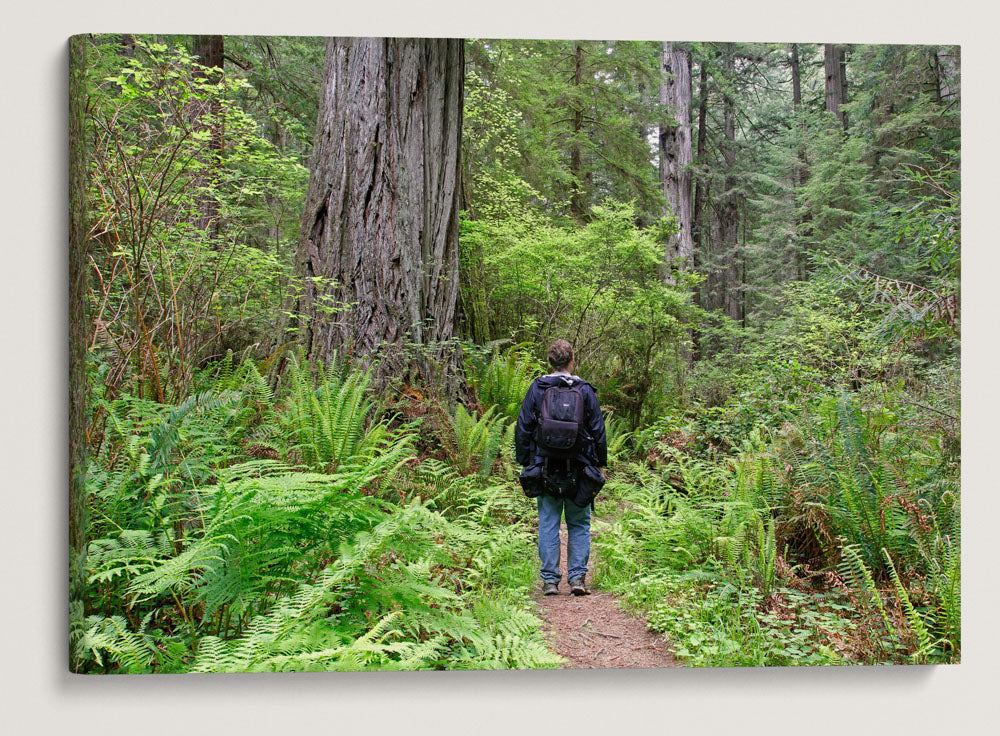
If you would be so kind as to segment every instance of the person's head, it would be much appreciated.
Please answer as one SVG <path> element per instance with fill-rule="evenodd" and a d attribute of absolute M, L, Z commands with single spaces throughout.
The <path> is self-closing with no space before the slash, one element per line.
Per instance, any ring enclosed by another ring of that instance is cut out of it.
<path fill-rule="evenodd" d="M 561 339 L 557 339 L 551 345 L 548 352 L 548 360 L 553 369 L 557 371 L 564 370 L 570 371 L 572 369 L 574 358 L 573 348 L 568 341 Z"/>

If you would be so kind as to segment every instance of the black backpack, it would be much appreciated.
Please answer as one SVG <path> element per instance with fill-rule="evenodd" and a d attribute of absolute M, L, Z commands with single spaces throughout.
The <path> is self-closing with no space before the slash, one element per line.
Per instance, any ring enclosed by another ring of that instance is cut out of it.
<path fill-rule="evenodd" d="M 582 382 L 576 382 L 571 386 L 556 385 L 546 389 L 541 402 L 540 414 L 534 437 L 539 455 L 544 457 L 566 459 L 574 457 L 579 451 L 584 433 L 582 425 L 584 417 L 584 397 L 582 391 Z"/>

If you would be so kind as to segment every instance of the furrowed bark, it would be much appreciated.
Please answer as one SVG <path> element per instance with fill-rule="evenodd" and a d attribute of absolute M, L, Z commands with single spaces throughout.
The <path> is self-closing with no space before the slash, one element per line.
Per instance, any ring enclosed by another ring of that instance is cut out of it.
<path fill-rule="evenodd" d="M 692 233 L 694 266 L 697 270 L 706 259 L 704 250 L 707 246 L 705 235 L 705 225 L 702 213 L 707 192 L 701 176 L 695 178 L 692 220 Z M 705 160 L 707 131 L 706 127 L 708 87 L 707 63 L 703 60 L 700 64 L 699 79 L 699 93 L 697 163 L 702 166 Z M 696 326 L 692 333 L 692 361 L 699 361 L 702 356 L 702 339 L 701 332 Z M 699 307 L 703 307 L 702 287 L 696 287 L 694 294 L 694 303 Z"/>
<path fill-rule="evenodd" d="M 305 206 L 297 262 L 304 283 L 298 311 L 305 320 L 304 341 L 311 357 L 327 361 L 336 351 L 345 351 L 370 363 L 377 359 L 376 376 L 401 375 L 410 381 L 456 359 L 451 345 L 458 292 L 458 227 L 461 129 L 464 63 L 461 39 L 334 38 L 328 41 L 324 92 L 311 166 L 311 177 Z M 418 355 L 407 356 L 406 344 L 416 346 Z"/>
<path fill-rule="evenodd" d="M 667 214 L 673 215 L 677 219 L 678 232 L 669 241 L 666 255 L 668 259 L 679 259 L 682 269 L 690 258 L 693 250 L 692 227 L 692 181 L 691 166 L 693 159 L 690 118 L 691 88 L 690 55 L 686 49 L 676 47 L 672 42 L 664 42 L 661 56 L 661 70 L 660 103 L 668 108 L 668 118 L 660 125 L 659 144 L 659 170 L 661 186 L 667 202 Z"/>
<path fill-rule="evenodd" d="M 826 110 L 834 115 L 846 131 L 848 124 L 846 113 L 842 109 L 842 105 L 847 101 L 846 96 L 847 85 L 846 78 L 846 59 L 843 47 L 835 44 L 824 44 L 824 51 L 825 91 Z"/>

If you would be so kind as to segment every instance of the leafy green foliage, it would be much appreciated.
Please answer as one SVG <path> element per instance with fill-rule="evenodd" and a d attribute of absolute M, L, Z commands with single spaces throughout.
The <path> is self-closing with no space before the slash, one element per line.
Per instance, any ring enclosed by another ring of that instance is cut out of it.
<path fill-rule="evenodd" d="M 489 355 L 487 359 L 478 361 L 468 360 L 470 384 L 475 390 L 481 404 L 488 409 L 495 407 L 509 419 L 516 420 L 523 400 L 534 378 L 542 372 L 542 366 L 525 351 L 523 346 L 515 346 L 502 353 L 495 351 Z"/>
<path fill-rule="evenodd" d="M 88 299 L 99 347 L 112 366 L 105 377 L 109 390 L 116 391 L 131 377 L 159 401 L 187 395 L 195 366 L 233 346 L 253 343 L 268 334 L 289 287 L 291 263 L 307 171 L 295 154 L 285 154 L 260 134 L 258 123 L 238 102 L 250 86 L 245 79 L 201 67 L 188 51 L 135 35 L 131 55 L 121 54 L 120 36 L 96 36 L 90 51 L 90 90 L 87 120 L 91 171 L 90 212 L 94 221 L 89 251 L 96 276 Z"/>
<path fill-rule="evenodd" d="M 662 279 L 664 247 L 651 232 L 635 226 L 635 208 L 611 201 L 592 209 L 592 221 L 582 227 L 558 227 L 536 217 L 498 222 L 462 220 L 460 241 L 463 270 L 461 297 L 472 333 L 484 342 L 502 338 L 544 347 L 557 337 L 566 337 L 574 344 L 578 371 L 584 371 L 601 392 L 602 401 L 634 427 L 657 396 L 657 375 L 683 364 L 679 350 L 691 323 L 700 315 L 685 288 L 698 278 L 690 273 L 671 286 Z M 478 380 L 489 391 L 513 389 L 512 381 L 527 381 L 527 365 L 507 352 L 508 365 L 496 364 Z M 509 392 L 496 395 L 509 408 L 514 400 Z"/>
<path fill-rule="evenodd" d="M 308 366 L 302 368 L 297 359 L 293 357 L 287 374 L 290 394 L 280 421 L 285 434 L 295 440 L 293 449 L 309 467 L 333 470 L 359 456 L 369 455 L 391 439 L 387 424 L 379 419 L 377 405 L 368 392 L 370 373 L 353 372 L 345 374 L 335 360 L 325 368 L 318 366 L 315 381 Z"/>
<path fill-rule="evenodd" d="M 368 374 L 335 360 L 326 366 L 304 365 L 293 355 L 273 392 L 251 360 L 234 367 L 229 357 L 204 381 L 212 388 L 171 408 L 125 396 L 106 406 L 115 435 L 96 460 L 89 487 L 96 518 L 87 561 L 91 601 L 95 604 L 77 641 L 77 654 L 91 670 L 124 672 L 551 667 L 560 663 L 542 639 L 539 621 L 525 606 L 536 571 L 531 561 L 532 537 L 524 527 L 533 510 L 509 477 L 501 483 L 489 477 L 503 441 L 512 441 L 503 419 L 491 410 L 481 419 L 457 414 L 455 464 L 471 476 L 459 476 L 437 460 L 415 465 L 413 437 L 403 427 L 392 431 L 368 387 Z M 266 431 L 272 442 L 262 446 L 259 435 Z"/>
<path fill-rule="evenodd" d="M 470 205 L 476 219 L 516 214 L 526 201 L 560 219 L 573 214 L 573 199 L 584 211 L 601 200 L 602 193 L 611 192 L 621 201 L 636 201 L 643 215 L 658 213 L 663 198 L 656 181 L 649 142 L 636 133 L 636 119 L 653 123 L 657 118 L 655 95 L 658 44 L 648 42 L 564 40 L 478 39 L 468 42 L 467 110 L 471 124 L 462 131 L 468 180 L 477 183 Z"/>
<path fill-rule="evenodd" d="M 699 459 L 663 442 L 674 430 L 643 435 L 651 457 L 662 457 L 651 474 L 648 466 L 632 464 L 608 487 L 608 502 L 627 509 L 599 538 L 598 584 L 617 592 L 674 640 L 677 653 L 695 664 L 780 664 L 899 660 L 904 656 L 913 662 L 954 661 L 960 650 L 960 568 L 954 557 L 959 536 L 957 475 L 936 439 L 906 431 L 901 417 L 883 403 L 861 410 L 850 393 L 817 397 L 812 407 L 773 432 L 752 431 L 735 459 Z M 838 583 L 820 601 L 798 573 L 816 565 Z M 833 635 L 840 650 L 826 645 Z"/>
<path fill-rule="evenodd" d="M 453 462 L 460 472 L 475 472 L 482 476 L 488 476 L 499 453 L 507 422 L 504 417 L 496 414 L 495 407 L 491 408 L 478 418 L 468 412 L 463 405 L 458 405 L 452 421 L 453 439 L 454 445 Z"/>

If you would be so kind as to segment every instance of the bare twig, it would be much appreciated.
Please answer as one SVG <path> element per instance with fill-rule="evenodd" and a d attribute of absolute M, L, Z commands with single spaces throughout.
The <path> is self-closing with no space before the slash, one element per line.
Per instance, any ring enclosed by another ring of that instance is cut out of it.
<path fill-rule="evenodd" d="M 954 421 L 958 421 L 960 419 L 956 416 L 932 407 L 914 401 L 906 400 L 901 400 L 903 403 L 931 411 Z"/>

